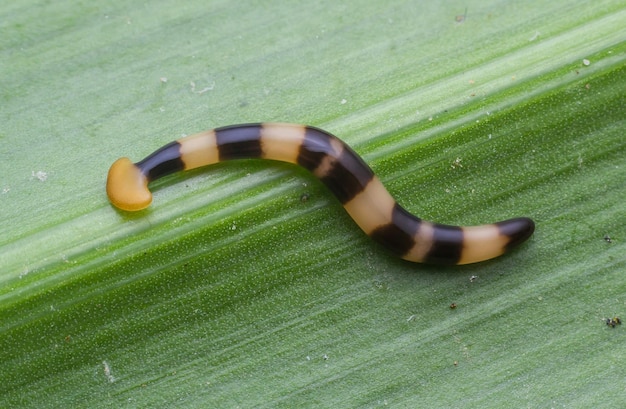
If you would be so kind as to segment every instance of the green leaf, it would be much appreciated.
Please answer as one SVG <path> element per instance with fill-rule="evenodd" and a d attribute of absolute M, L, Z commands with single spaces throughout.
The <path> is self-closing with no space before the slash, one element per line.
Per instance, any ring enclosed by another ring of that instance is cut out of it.
<path fill-rule="evenodd" d="M 151 3 L 9 2 L 0 6 L 0 222 L 0 407 L 477 407 L 617 407 L 625 400 L 624 325 L 606 326 L 604 319 L 626 315 L 626 136 L 626 34 L 624 1 L 434 2 L 158 2 Z M 476 224 L 527 215 L 538 223 L 534 237 L 516 251 L 484 264 L 446 268 L 409 263 L 392 257 L 362 233 L 328 191 L 313 176 L 295 166 L 258 160 L 232 162 L 173 176 L 155 183 L 153 207 L 136 215 L 121 214 L 109 205 L 104 190 L 107 169 L 120 155 L 138 160 L 174 138 L 217 126 L 258 121 L 284 121 L 317 125 L 339 136 L 361 154 L 403 206 L 423 218 L 451 224 Z"/>

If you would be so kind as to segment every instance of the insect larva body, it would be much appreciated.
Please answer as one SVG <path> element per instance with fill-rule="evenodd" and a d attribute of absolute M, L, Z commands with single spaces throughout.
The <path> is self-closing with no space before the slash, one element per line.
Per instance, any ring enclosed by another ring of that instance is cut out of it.
<path fill-rule="evenodd" d="M 107 193 L 112 205 L 127 211 L 135 211 L 147 208 L 153 199 L 147 185 L 152 181 L 175 172 L 192 169 L 234 159 L 261 158 L 298 164 L 313 173 L 334 194 L 357 224 L 365 233 L 400 257 L 409 261 L 446 264 L 467 264 L 486 260 L 498 256 L 529 238 L 534 230 L 534 222 L 528 218 L 517 218 L 486 225 L 466 227 L 444 225 L 425 221 L 409 213 L 396 202 L 370 168 L 350 147 L 334 136 L 320 129 L 301 125 L 278 123 L 261 123 L 228 126 L 181 138 L 164 146 L 139 162 L 133 163 L 127 158 L 118 159 L 110 168 L 107 183 Z"/>

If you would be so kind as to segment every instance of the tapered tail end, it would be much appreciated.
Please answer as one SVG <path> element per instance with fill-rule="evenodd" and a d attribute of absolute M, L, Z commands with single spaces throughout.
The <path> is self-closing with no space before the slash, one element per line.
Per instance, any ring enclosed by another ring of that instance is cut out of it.
<path fill-rule="evenodd" d="M 460 257 L 456 264 L 466 264 L 484 261 L 502 255 L 528 239 L 533 233 L 535 229 L 535 224 L 530 218 L 515 218 L 491 224 L 479 226 L 462 227 L 462 239 Z"/>
<path fill-rule="evenodd" d="M 523 217 L 506 220 L 498 223 L 497 224 L 500 230 L 501 234 L 509 238 L 509 241 L 506 246 L 506 251 L 517 246 L 531 237 L 535 230 L 535 223 L 531 218 Z"/>

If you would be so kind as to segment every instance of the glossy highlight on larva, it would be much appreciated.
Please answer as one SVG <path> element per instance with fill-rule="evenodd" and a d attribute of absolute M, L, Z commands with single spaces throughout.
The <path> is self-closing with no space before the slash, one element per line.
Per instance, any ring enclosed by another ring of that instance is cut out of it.
<path fill-rule="evenodd" d="M 533 234 L 535 226 L 530 218 L 521 217 L 490 224 L 466 227 L 446 225 L 425 221 L 411 214 L 399 205 L 366 163 L 347 145 L 335 136 L 321 129 L 303 125 L 280 123 L 260 123 L 227 126 L 188 136 L 165 145 L 135 164 L 128 158 L 119 158 L 109 169 L 106 189 L 110 202 L 118 208 L 127 211 L 137 211 L 148 207 L 153 199 L 148 186 L 150 182 L 172 173 L 197 168 L 228 160 L 258 158 L 287 162 L 303 166 L 319 179 L 337 198 L 359 227 L 369 236 L 403 259 L 415 262 L 443 264 L 470 264 L 494 258 L 525 241 Z"/>

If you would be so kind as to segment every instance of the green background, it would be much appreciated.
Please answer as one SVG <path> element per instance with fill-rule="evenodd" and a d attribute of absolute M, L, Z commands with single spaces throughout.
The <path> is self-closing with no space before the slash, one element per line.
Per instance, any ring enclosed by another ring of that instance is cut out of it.
<path fill-rule="evenodd" d="M 604 318 L 626 315 L 626 1 L 350 1 L 228 1 L 163 1 L 140 2 L 20 1 L 0 4 L 0 407 L 227 407 L 615 408 L 626 402 L 626 326 L 606 327 Z M 529 215 L 538 223 L 534 238 L 509 255 L 477 265 L 445 268 L 409 263 L 392 257 L 362 233 L 331 194 L 313 176 L 292 165 L 261 161 L 232 162 L 173 176 L 155 183 L 153 207 L 134 215 L 120 213 L 109 205 L 104 190 L 107 169 L 120 155 L 138 160 L 174 138 L 219 126 L 256 121 L 283 121 L 315 125 L 336 134 L 362 155 L 401 204 L 422 218 L 450 224 L 476 224 Z"/>

